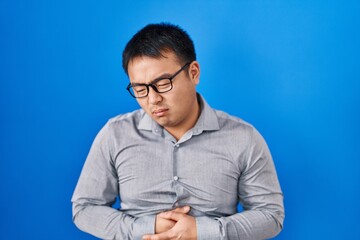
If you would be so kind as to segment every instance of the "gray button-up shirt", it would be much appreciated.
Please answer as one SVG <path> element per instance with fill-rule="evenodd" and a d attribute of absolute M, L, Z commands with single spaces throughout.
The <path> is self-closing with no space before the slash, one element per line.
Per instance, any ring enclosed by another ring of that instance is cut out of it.
<path fill-rule="evenodd" d="M 238 118 L 213 109 L 199 95 L 202 111 L 196 125 L 191 129 L 178 141 L 148 116 L 142 109 L 110 119 L 96 137 L 87 158 L 73 196 L 73 218 L 76 225 L 84 231 L 103 239 L 140 239 L 145 234 L 154 233 L 155 217 L 157 213 L 178 207 L 187 205 L 191 207 L 190 215 L 196 217 L 198 240 L 237 239 L 263 239 L 275 236 L 282 228 L 284 216 L 283 197 L 270 153 L 264 140 L 254 127 Z M 121 197 L 121 209 L 112 208 L 117 196 Z M 237 205 L 240 202 L 245 210 L 237 214 Z"/>

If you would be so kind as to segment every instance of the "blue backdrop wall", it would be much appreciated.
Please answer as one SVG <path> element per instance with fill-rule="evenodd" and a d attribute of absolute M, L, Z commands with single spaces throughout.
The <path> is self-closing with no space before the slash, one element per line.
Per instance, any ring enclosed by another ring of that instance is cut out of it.
<path fill-rule="evenodd" d="M 359 219 L 360 159 L 359 120 L 360 60 L 360 5 L 358 1 L 208 1 L 26 1 L 0 0 L 0 175 L 0 239 L 95 239 L 76 229 L 71 220 L 71 196 L 93 138 L 109 117 L 139 108 L 125 90 L 128 81 L 121 68 L 121 53 L 126 43 L 135 32 L 148 23 L 166 21 L 178 24 L 188 31 L 195 43 L 202 72 L 201 81 L 198 89 L 212 106 L 240 117 L 256 126 L 266 139 L 272 152 L 285 197 L 286 215 L 284 230 L 276 239 L 360 239 Z"/>

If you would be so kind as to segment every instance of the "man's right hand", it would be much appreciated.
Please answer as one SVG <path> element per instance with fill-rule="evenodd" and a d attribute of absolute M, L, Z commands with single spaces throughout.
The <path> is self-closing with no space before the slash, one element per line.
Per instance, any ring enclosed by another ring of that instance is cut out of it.
<path fill-rule="evenodd" d="M 155 227 L 155 233 L 161 233 L 170 230 L 176 223 L 176 221 L 171 220 L 163 218 L 158 214 L 157 216 L 156 214 Z M 171 210 L 171 212 L 175 212 L 187 214 L 190 210 L 190 208 L 189 206 L 185 206 L 183 207 L 182 207 Z"/>

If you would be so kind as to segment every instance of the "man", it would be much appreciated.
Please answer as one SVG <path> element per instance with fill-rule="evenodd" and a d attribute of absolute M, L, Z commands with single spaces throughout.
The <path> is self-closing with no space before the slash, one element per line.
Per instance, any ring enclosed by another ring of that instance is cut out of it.
<path fill-rule="evenodd" d="M 123 67 L 130 80 L 127 89 L 140 105 L 142 109 L 110 119 L 96 137 L 87 158 L 73 196 L 73 221 L 82 230 L 103 239 L 142 239 L 146 240 L 179 239 L 213 240 L 218 239 L 264 239 L 273 237 L 281 231 L 284 217 L 283 198 L 271 156 L 264 140 L 254 127 L 238 118 L 229 115 L 223 112 L 212 109 L 196 91 L 196 86 L 199 82 L 200 70 L 192 41 L 186 32 L 177 26 L 162 23 L 148 25 L 137 33 L 128 43 L 123 53 Z M 122 205 L 119 209 L 111 208 L 118 196 Z M 240 202 L 245 210 L 237 214 L 237 205 Z"/>

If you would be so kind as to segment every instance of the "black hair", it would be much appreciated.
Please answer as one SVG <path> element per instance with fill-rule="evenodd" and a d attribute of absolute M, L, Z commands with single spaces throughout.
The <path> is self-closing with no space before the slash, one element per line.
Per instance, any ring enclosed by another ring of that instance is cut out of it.
<path fill-rule="evenodd" d="M 168 23 L 160 23 L 158 24 L 150 24 L 146 26 L 136 33 L 130 40 L 127 44 L 123 52 L 123 56 L 122 61 L 123 68 L 126 74 L 128 74 L 128 65 L 130 61 L 136 57 L 145 56 L 149 57 L 158 58 L 162 57 L 164 52 L 168 51 L 172 51 L 179 59 L 183 63 L 191 62 L 196 60 L 196 55 L 194 45 L 192 40 L 188 34 L 182 29 L 179 26 Z"/>

